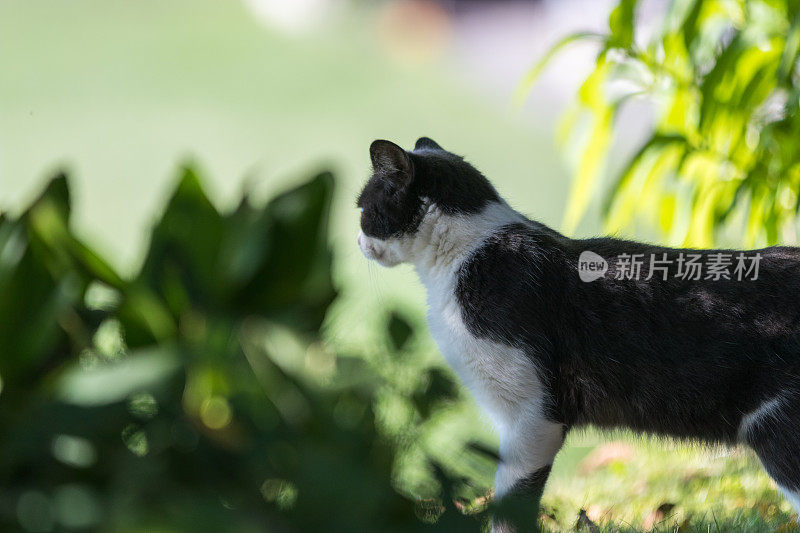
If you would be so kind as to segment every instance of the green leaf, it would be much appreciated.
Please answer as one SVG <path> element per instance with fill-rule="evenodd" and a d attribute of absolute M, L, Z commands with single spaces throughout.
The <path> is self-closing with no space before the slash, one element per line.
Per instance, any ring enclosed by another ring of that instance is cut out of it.
<path fill-rule="evenodd" d="M 415 406 L 423 418 L 428 418 L 434 410 L 443 404 L 452 401 L 457 397 L 458 391 L 458 387 L 449 374 L 443 370 L 438 368 L 432 368 L 427 371 L 426 380 L 426 384 L 422 389 L 418 390 L 413 394 L 412 399 Z"/>
<path fill-rule="evenodd" d="M 165 209 L 163 216 L 154 229 L 145 261 L 137 281 L 152 290 L 164 300 L 173 316 L 179 316 L 187 305 L 197 306 L 203 309 L 214 309 L 219 307 L 226 288 L 221 283 L 218 267 L 223 233 L 223 219 L 206 195 L 195 171 L 187 166 L 184 171 L 177 187 Z"/>
<path fill-rule="evenodd" d="M 800 51 L 800 9 L 796 10 L 793 14 L 790 8 L 789 14 L 794 16 L 793 17 L 789 31 L 786 35 L 785 44 L 778 68 L 778 78 L 781 84 L 785 84 L 789 82 L 794 66 L 797 62 Z"/>
<path fill-rule="evenodd" d="M 413 332 L 413 330 L 408 321 L 395 311 L 392 311 L 389 316 L 387 328 L 394 350 L 399 351 L 403 349 L 411 336 Z"/>
<path fill-rule="evenodd" d="M 181 364 L 175 352 L 166 348 L 158 348 L 133 353 L 123 358 L 92 369 L 84 369 L 76 366 L 67 371 L 59 378 L 56 392 L 59 399 L 68 403 L 83 406 L 92 406 L 109 404 L 127 400 L 133 393 L 152 392 L 175 374 Z"/>
<path fill-rule="evenodd" d="M 596 195 L 599 182 L 605 168 L 606 154 L 612 140 L 614 110 L 612 106 L 596 105 L 588 142 L 581 154 L 575 179 L 570 190 L 569 201 L 564 215 L 563 228 L 565 232 L 569 233 L 574 231 L 586 212 L 592 198 Z"/>
<path fill-rule="evenodd" d="M 490 460 L 494 462 L 499 462 L 501 459 L 499 455 L 499 451 L 495 447 L 490 447 L 483 443 L 478 441 L 471 441 L 467 443 L 467 448 Z"/>
<path fill-rule="evenodd" d="M 703 0 L 691 0 L 690 7 L 687 11 L 680 28 L 686 50 L 692 52 L 698 32 L 698 22 L 701 11 L 703 7 Z"/>
<path fill-rule="evenodd" d="M 541 74 L 547 66 L 562 49 L 575 42 L 595 39 L 605 42 L 608 36 L 594 32 L 577 32 L 568 35 L 558 41 L 548 49 L 546 53 L 530 67 L 523 78 L 515 89 L 514 98 L 515 105 L 522 105 Z"/>
<path fill-rule="evenodd" d="M 0 374 L 5 382 L 4 395 L 13 394 L 15 389 L 24 392 L 25 382 L 41 369 L 45 360 L 60 360 L 68 355 L 66 335 L 59 326 L 59 320 L 74 307 L 79 306 L 81 301 L 81 289 L 75 276 L 66 274 L 55 280 L 50 258 L 41 245 L 32 247 L 30 231 L 25 221 L 5 221 L 0 227 L 0 338 L 2 342 L 0 357 Z"/>
<path fill-rule="evenodd" d="M 72 237 L 67 244 L 70 254 L 84 274 L 89 279 L 96 279 L 116 289 L 122 289 L 126 284 L 119 275 L 103 258 L 82 242 Z"/>
<path fill-rule="evenodd" d="M 271 240 L 273 228 L 269 211 L 265 208 L 258 209 L 253 207 L 246 198 L 236 210 L 225 218 L 225 235 L 222 245 L 220 261 L 220 274 L 235 291 L 240 290 L 253 280 L 262 266 L 271 248 Z"/>
<path fill-rule="evenodd" d="M 674 145 L 688 147 L 688 141 L 684 136 L 677 134 L 654 134 L 651 138 L 647 140 L 631 158 L 625 166 L 609 189 L 609 193 L 605 198 L 603 205 L 603 213 L 609 217 L 612 206 L 617 194 L 625 187 L 644 158 L 646 154 L 654 150 L 662 150 Z"/>
<path fill-rule="evenodd" d="M 175 338 L 178 332 L 177 321 L 160 298 L 147 287 L 139 283 L 134 283 L 127 287 L 123 293 L 123 298 L 117 311 L 117 315 L 124 330 L 127 344 L 132 347 L 142 347 L 158 342 L 164 342 Z"/>
<path fill-rule="evenodd" d="M 42 192 L 26 211 L 27 214 L 32 210 L 44 204 L 50 205 L 57 211 L 59 216 L 66 222 L 68 222 L 71 210 L 71 200 L 68 182 L 66 174 L 62 172 L 58 174 L 49 181 Z"/>
<path fill-rule="evenodd" d="M 619 4 L 611 13 L 609 19 L 610 38 L 608 43 L 609 47 L 622 48 L 628 48 L 632 46 L 634 37 L 634 15 L 636 4 L 636 0 L 620 0 Z"/>
<path fill-rule="evenodd" d="M 703 79 L 699 86 L 701 97 L 700 122 L 699 127 L 701 131 L 708 131 L 708 125 L 713 123 L 713 118 L 717 116 L 716 106 L 719 106 L 716 92 L 723 84 L 724 80 L 734 75 L 734 68 L 738 58 L 747 48 L 741 32 L 737 32 L 731 41 L 717 58 L 713 68 Z"/>
<path fill-rule="evenodd" d="M 311 330 L 317 329 L 323 320 L 326 311 L 336 294 L 330 273 L 332 257 L 328 242 L 328 221 L 333 189 L 333 177 L 328 173 L 323 173 L 309 181 L 275 198 L 267 205 L 265 223 L 270 229 L 268 242 L 269 246 L 256 262 L 260 264 L 254 270 L 251 280 L 235 294 L 235 307 L 245 312 L 267 316 L 273 319 Z"/>

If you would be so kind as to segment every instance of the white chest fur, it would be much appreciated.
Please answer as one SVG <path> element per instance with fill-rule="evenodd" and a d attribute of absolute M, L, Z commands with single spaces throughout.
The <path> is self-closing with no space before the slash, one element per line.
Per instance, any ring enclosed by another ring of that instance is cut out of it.
<path fill-rule="evenodd" d="M 496 477 L 496 495 L 503 495 L 519 479 L 551 463 L 563 440 L 563 426 L 544 417 L 546 394 L 533 361 L 517 348 L 473 335 L 465 322 L 456 291 L 459 266 L 472 259 L 473 254 L 484 242 L 509 224 L 526 222 L 504 202 L 489 205 L 479 213 L 453 216 L 442 213 L 431 205 L 414 238 L 409 242 L 398 241 L 397 247 L 414 265 L 428 292 L 428 321 L 431 332 L 444 356 L 490 417 L 500 438 L 500 455 L 502 459 Z"/>
<path fill-rule="evenodd" d="M 461 307 L 455 294 L 456 274 L 452 273 L 441 277 L 428 285 L 428 321 L 431 332 L 444 356 L 475 397 L 479 404 L 487 413 L 501 434 L 532 410 L 537 412 L 541 409 L 542 389 L 534 364 L 521 350 L 486 339 L 474 336 L 468 329 L 462 317 Z"/>

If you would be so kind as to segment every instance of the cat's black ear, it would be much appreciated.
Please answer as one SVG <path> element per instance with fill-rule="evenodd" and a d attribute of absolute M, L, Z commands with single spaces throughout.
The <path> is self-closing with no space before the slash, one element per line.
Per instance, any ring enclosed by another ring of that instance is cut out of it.
<path fill-rule="evenodd" d="M 424 149 L 429 149 L 442 150 L 441 146 L 439 145 L 433 140 L 427 137 L 420 137 L 416 142 L 415 146 L 415 150 Z"/>
<path fill-rule="evenodd" d="M 399 182 L 407 182 L 411 180 L 413 176 L 413 167 L 406 151 L 396 144 L 386 140 L 375 140 L 370 147 L 370 154 L 373 166 L 373 170 L 384 174 Z"/>

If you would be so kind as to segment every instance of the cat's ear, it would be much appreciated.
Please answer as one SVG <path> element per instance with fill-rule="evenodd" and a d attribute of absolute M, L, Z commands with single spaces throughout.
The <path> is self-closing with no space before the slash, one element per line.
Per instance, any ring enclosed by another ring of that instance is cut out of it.
<path fill-rule="evenodd" d="M 415 150 L 424 149 L 428 149 L 443 150 L 440 145 L 438 145 L 435 141 L 430 138 L 426 137 L 420 137 L 416 142 L 415 146 Z"/>
<path fill-rule="evenodd" d="M 405 183 L 410 182 L 413 176 L 413 166 L 406 151 L 396 144 L 386 140 L 375 140 L 370 147 L 370 154 L 374 171 L 383 173 L 399 183 Z"/>

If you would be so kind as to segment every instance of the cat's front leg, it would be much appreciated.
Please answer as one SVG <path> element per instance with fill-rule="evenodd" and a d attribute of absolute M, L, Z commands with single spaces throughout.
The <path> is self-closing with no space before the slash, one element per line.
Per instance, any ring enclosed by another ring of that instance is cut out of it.
<path fill-rule="evenodd" d="M 537 530 L 540 500 L 555 457 L 564 442 L 565 425 L 546 420 L 543 416 L 538 415 L 533 419 L 521 420 L 508 430 L 502 432 L 500 438 L 500 459 L 495 480 L 495 501 L 497 506 L 493 520 L 492 533 L 519 533 Z"/>

